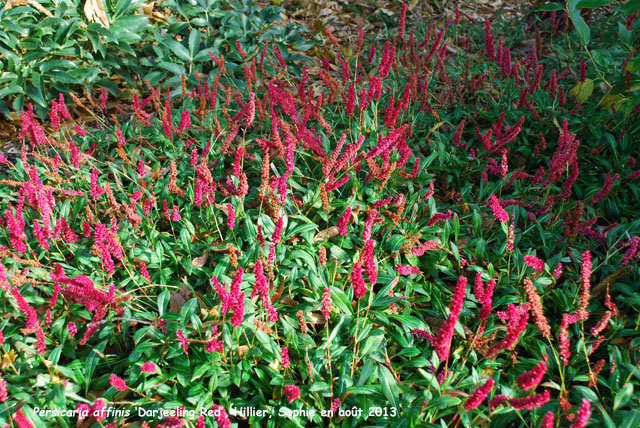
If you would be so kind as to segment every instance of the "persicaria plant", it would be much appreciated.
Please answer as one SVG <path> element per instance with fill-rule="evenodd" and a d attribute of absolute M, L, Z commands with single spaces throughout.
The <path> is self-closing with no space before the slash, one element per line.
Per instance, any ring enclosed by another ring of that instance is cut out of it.
<path fill-rule="evenodd" d="M 600 113 L 600 105 L 577 96 L 586 81 L 601 78 L 590 51 L 559 57 L 546 50 L 550 39 L 567 37 L 566 12 L 547 10 L 538 22 L 522 23 L 537 36 L 525 49 L 489 21 L 478 23 L 459 8 L 456 17 L 411 30 L 404 5 L 398 27 L 383 39 L 361 28 L 355 46 L 346 46 L 328 30 L 327 59 L 297 74 L 283 46 L 268 43 L 251 53 L 234 41 L 227 56 L 211 56 L 211 75 L 185 76 L 180 86 L 151 86 L 119 105 L 117 117 L 103 117 L 99 107 L 74 97 L 75 107 L 99 119 L 99 128 L 74 120 L 65 94 L 53 102 L 51 117 L 40 122 L 30 106 L 20 113 L 23 150 L 16 160 L 1 159 L 2 229 L 0 236 L 1 338 L 0 421 L 13 427 L 50 426 L 357 426 L 364 424 L 391 426 L 635 426 L 638 370 L 638 175 L 629 159 L 638 131 L 623 112 Z M 43 417 L 33 409 L 86 409 L 86 417 Z M 160 411 L 185 407 L 212 410 L 191 418 L 185 412 L 163 417 Z M 340 418 L 339 408 L 363 408 L 362 420 Z M 150 417 L 114 412 L 134 406 L 158 411 Z M 591 115 L 607 121 L 599 138 L 590 132 Z M 312 415 L 279 414 L 281 408 L 318 410 Z M 271 416 L 233 412 L 232 408 L 268 409 Z"/>

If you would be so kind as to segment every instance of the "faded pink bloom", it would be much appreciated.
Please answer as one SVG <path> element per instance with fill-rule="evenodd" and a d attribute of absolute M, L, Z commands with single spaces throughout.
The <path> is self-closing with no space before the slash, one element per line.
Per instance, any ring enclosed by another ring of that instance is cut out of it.
<path fill-rule="evenodd" d="M 332 302 L 329 288 L 324 287 L 322 298 L 321 300 L 322 302 L 322 307 L 321 311 L 325 319 L 328 320 L 330 317 L 331 310 L 332 306 Z"/>
<path fill-rule="evenodd" d="M 151 374 L 156 372 L 157 367 L 156 366 L 154 362 L 150 361 L 143 363 L 140 369 L 141 371 L 142 372 Z"/>
<path fill-rule="evenodd" d="M 523 258 L 526 265 L 532 268 L 538 272 L 543 272 L 545 268 L 545 264 L 543 260 L 532 255 L 525 255 Z"/>
<path fill-rule="evenodd" d="M 582 319 L 586 319 L 588 315 L 587 308 L 589 304 L 590 296 L 590 290 L 591 286 L 590 279 L 592 271 L 592 264 L 591 255 L 590 251 L 586 251 L 582 254 L 582 258 L 581 275 L 582 283 L 579 301 L 580 308 L 579 309 L 579 313 Z"/>
<path fill-rule="evenodd" d="M 370 240 L 372 233 L 372 227 L 378 217 L 378 211 L 375 209 L 373 209 L 368 212 L 367 218 L 365 222 L 362 237 L 363 242 L 366 242 Z M 391 198 L 390 196 L 389 200 L 390 202 Z"/>
<path fill-rule="evenodd" d="M 595 336 L 598 336 L 608 325 L 609 320 L 611 319 L 612 313 L 611 311 L 606 311 L 605 313 L 599 321 L 595 326 L 591 328 L 591 334 Z"/>
<path fill-rule="evenodd" d="M 492 377 L 488 379 L 488 380 L 475 390 L 471 396 L 467 400 L 465 406 L 465 410 L 468 411 L 475 409 L 483 402 L 491 391 L 495 383 Z"/>
<path fill-rule="evenodd" d="M 116 375 L 115 374 L 111 374 L 109 378 L 109 381 L 111 385 L 112 386 L 117 390 L 121 392 L 127 390 L 128 388 L 124 380 Z"/>
<path fill-rule="evenodd" d="M 286 385 L 284 388 L 284 392 L 290 404 L 291 403 L 300 397 L 300 390 L 297 386 L 293 385 Z"/>
<path fill-rule="evenodd" d="M 247 128 L 250 127 L 254 120 L 255 116 L 255 108 L 256 110 L 255 99 L 256 95 L 252 92 L 250 96 L 250 99 L 248 103 L 248 108 L 246 120 L 245 125 Z"/>
<path fill-rule="evenodd" d="M 514 251 L 514 226 L 512 223 L 509 227 L 508 231 L 506 247 L 508 252 L 513 253 Z"/>
<path fill-rule="evenodd" d="M 75 322 L 69 322 L 68 327 L 68 332 L 73 338 L 77 332 L 78 331 Z"/>
<path fill-rule="evenodd" d="M 275 248 L 276 244 L 273 242 L 271 242 L 268 256 L 267 261 L 268 264 L 270 265 L 274 263 L 275 257 Z"/>

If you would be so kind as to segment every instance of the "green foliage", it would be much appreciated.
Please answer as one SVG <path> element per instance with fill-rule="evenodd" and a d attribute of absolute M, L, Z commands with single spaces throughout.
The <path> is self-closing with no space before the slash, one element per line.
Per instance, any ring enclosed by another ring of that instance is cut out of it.
<path fill-rule="evenodd" d="M 290 53 L 287 58 L 293 60 L 306 58 L 301 54 L 312 46 L 304 37 L 306 29 L 302 27 L 275 25 L 280 19 L 281 8 L 270 6 L 259 8 L 252 1 L 234 2 L 219 0 L 188 2 L 163 1 L 162 6 L 168 10 L 166 23 L 145 14 L 147 5 L 141 0 L 105 0 L 109 29 L 96 22 L 88 23 L 82 9 L 84 3 L 77 0 L 45 1 L 40 4 L 55 15 L 50 17 L 30 6 L 0 7 L 0 67 L 3 71 L 0 78 L 0 108 L 5 116 L 10 116 L 10 110 L 19 111 L 30 101 L 39 115 L 43 118 L 49 109 L 46 100 L 53 99 L 60 92 L 90 90 L 104 86 L 114 95 L 118 95 L 118 88 L 123 83 L 138 89 L 146 88 L 143 81 L 147 80 L 154 86 L 161 82 L 166 87 L 179 85 L 183 74 L 191 80 L 197 75 L 211 72 L 210 52 L 214 55 L 229 54 L 228 63 L 234 66 L 234 72 L 241 74 L 241 60 L 235 48 L 235 40 L 241 41 L 247 53 L 254 55 L 266 40 L 286 43 L 299 53 Z"/>
<path fill-rule="evenodd" d="M 491 44 L 480 26 L 465 21 L 447 28 L 442 21 L 408 39 L 379 44 L 376 57 L 354 47 L 346 60 L 336 48 L 334 68 L 300 70 L 295 51 L 307 47 L 298 29 L 269 26 L 271 12 L 240 2 L 222 12 L 213 3 L 190 5 L 177 1 L 166 33 L 152 27 L 154 56 L 139 55 L 142 69 L 155 64 L 161 69 L 137 76 L 151 82 L 150 92 L 131 103 L 121 101 L 122 123 L 110 122 L 95 105 L 86 107 L 101 120 L 101 127 L 85 134 L 80 123 L 58 120 L 68 112 L 57 96 L 45 130 L 29 108 L 22 111 L 25 151 L 14 163 L 1 158 L 0 301 L 5 314 L 1 321 L 0 424 L 17 424 L 23 414 L 35 426 L 180 425 L 226 426 L 221 413 L 198 417 L 201 410 L 266 409 L 270 415 L 231 415 L 231 426 L 299 427 L 304 426 L 537 426 L 550 411 L 557 426 L 567 426 L 591 408 L 591 425 L 637 426 L 639 334 L 638 259 L 640 186 L 633 142 L 638 139 L 637 103 L 633 97 L 637 76 L 629 73 L 630 88 L 617 93 L 604 83 L 619 73 L 632 44 L 610 42 L 609 21 L 592 19 L 589 39 L 553 26 L 550 5 L 522 22 L 515 36 L 532 33 L 537 24 L 545 35 L 543 55 L 519 49 L 513 36 Z M 98 409 L 101 403 L 125 413 L 105 417 L 43 416 L 34 410 Z M 531 389 L 520 377 L 543 361 L 548 369 Z M 614 94 L 627 95 L 629 104 L 615 111 L 602 108 L 604 97 Z M 545 392 L 550 396 L 527 409 L 519 400 Z M 496 37 L 512 35 L 512 23 L 493 24 Z M 159 413 L 183 407 L 191 411 L 177 421 Z M 486 383 L 492 388 L 474 406 L 471 397 Z M 266 61 L 261 65 L 262 40 L 276 39 L 265 52 Z M 612 15 L 627 27 L 625 8 Z M 494 406 L 488 403 L 501 393 L 509 400 Z M 226 59 L 208 62 L 208 49 Z M 220 44 L 210 43 L 214 34 L 226 34 Z M 289 66 L 283 69 L 275 52 L 280 52 Z M 240 40 L 246 60 L 234 47 Z M 337 405 L 337 414 L 322 413 Z"/>

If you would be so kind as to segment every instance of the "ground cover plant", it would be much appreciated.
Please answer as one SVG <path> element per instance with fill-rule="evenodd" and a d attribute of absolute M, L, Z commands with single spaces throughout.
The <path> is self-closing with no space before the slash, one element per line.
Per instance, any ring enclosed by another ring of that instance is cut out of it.
<path fill-rule="evenodd" d="M 226 55 L 228 68 L 241 67 L 241 59 L 232 48 L 235 40 L 240 40 L 249 50 L 266 41 L 279 43 L 284 57 L 292 61 L 303 58 L 301 53 L 313 46 L 301 36 L 308 31 L 303 26 L 279 25 L 283 9 L 274 5 L 257 6 L 252 2 L 214 0 L 191 2 L 164 1 L 155 8 L 155 3 L 148 4 L 138 0 L 96 1 L 60 0 L 35 1 L 11 0 L 0 5 L 0 97 L 0 112 L 10 118 L 12 108 L 17 114 L 28 102 L 32 104 L 37 115 L 43 118 L 48 114 L 49 102 L 60 92 L 67 93 L 74 91 L 81 95 L 85 92 L 98 98 L 101 86 L 113 97 L 125 97 L 120 91 L 124 89 L 143 89 L 145 81 L 165 85 L 179 83 L 183 74 L 191 80 L 196 74 L 210 73 L 211 67 L 209 53 Z"/>
<path fill-rule="evenodd" d="M 29 104 L 21 112 L 24 149 L 17 161 L 1 158 L 0 286 L 4 314 L 0 321 L 0 423 L 13 427 L 415 426 L 634 427 L 640 423 L 638 309 L 639 169 L 633 142 L 638 139 L 637 5 L 633 2 L 597 13 L 600 2 L 548 4 L 524 18 L 517 30 L 499 20 L 477 23 L 458 9 L 452 17 L 414 28 L 406 26 L 407 6 L 402 7 L 397 26 L 384 35 L 359 32 L 354 46 L 344 46 L 327 30 L 327 55 L 319 67 L 290 67 L 277 44 L 231 45 L 243 67 L 235 74 L 226 56 L 211 53 L 212 82 L 195 74 L 163 87 L 149 82 L 146 91 L 119 105 L 119 115 L 103 116 L 102 99 L 77 106 L 98 119 L 100 129 L 89 129 L 71 117 L 64 94 L 52 101 L 47 121 L 40 121 Z M 536 36 L 526 44 L 524 33 Z"/>

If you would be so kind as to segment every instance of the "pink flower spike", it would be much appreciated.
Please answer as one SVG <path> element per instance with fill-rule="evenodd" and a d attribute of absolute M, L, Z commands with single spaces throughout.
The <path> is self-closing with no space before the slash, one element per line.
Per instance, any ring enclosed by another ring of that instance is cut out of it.
<path fill-rule="evenodd" d="M 586 424 L 590 418 L 591 414 L 591 403 L 585 398 L 583 398 L 580 406 L 576 415 L 575 422 L 571 426 L 571 428 L 583 428 Z"/>
<path fill-rule="evenodd" d="M 126 391 L 128 388 L 124 380 L 113 373 L 111 376 L 110 374 L 109 380 L 110 384 L 117 390 L 121 392 Z"/>
<path fill-rule="evenodd" d="M 214 417 L 216 422 L 220 428 L 230 428 L 230 421 L 228 415 L 224 406 L 220 405 L 214 405 L 212 409 L 214 412 Z"/>
<path fill-rule="evenodd" d="M 460 276 L 457 283 L 450 306 L 450 312 L 449 316 L 442 325 L 436 339 L 435 349 L 437 353 L 438 357 L 441 361 L 446 361 L 449 355 L 450 348 L 455 326 L 463 307 L 464 300 L 466 293 L 467 278 L 463 276 Z"/>
<path fill-rule="evenodd" d="M 509 221 L 509 217 L 508 213 L 504 210 L 495 194 L 492 194 L 489 199 L 489 205 L 492 210 L 494 215 L 498 221 L 502 223 L 506 223 Z"/>
<path fill-rule="evenodd" d="M 486 382 L 476 389 L 473 393 L 467 400 L 465 406 L 465 410 L 468 411 L 475 409 L 484 401 L 491 391 L 495 383 L 494 379 L 490 377 Z"/>
<path fill-rule="evenodd" d="M 349 221 L 351 214 L 351 207 L 349 206 L 346 210 L 342 216 L 340 216 L 337 225 L 339 232 L 341 236 L 346 236 L 348 232 L 348 227 Z"/>
<path fill-rule="evenodd" d="M 354 266 L 351 274 L 351 278 L 354 291 L 354 298 L 358 299 L 362 298 L 366 293 L 366 285 L 363 277 L 362 270 L 362 266 L 360 262 L 357 262 Z"/>
<path fill-rule="evenodd" d="M 227 225 L 231 231 L 232 230 L 233 230 L 236 220 L 235 213 L 233 207 L 231 203 L 227 203 L 227 216 L 228 214 L 227 221 Z"/>
<path fill-rule="evenodd" d="M 13 416 L 13 420 L 18 428 L 33 428 L 34 426 L 26 417 L 23 413 L 22 411 L 22 407 L 20 407 Z"/>
<path fill-rule="evenodd" d="M 183 329 L 178 329 L 176 332 L 176 336 L 182 347 L 185 353 L 188 353 L 188 340 L 185 338 Z"/>
<path fill-rule="evenodd" d="M 286 385 L 284 388 L 284 392 L 290 404 L 291 403 L 300 397 L 300 390 L 297 386 L 293 385 Z"/>
<path fill-rule="evenodd" d="M 4 379 L 3 380 L 1 374 L 0 377 L 0 402 L 5 402 L 8 398 L 7 383 Z"/>
<path fill-rule="evenodd" d="M 552 411 L 548 411 L 542 420 L 539 428 L 555 428 L 554 418 L 554 414 Z"/>
<path fill-rule="evenodd" d="M 156 366 L 154 362 L 150 361 L 143 363 L 140 369 L 141 371 L 142 372 L 151 374 L 156 372 L 157 367 Z"/>
<path fill-rule="evenodd" d="M 281 356 L 282 366 L 283 368 L 287 368 L 290 367 L 290 363 L 288 349 L 287 347 L 283 346 L 281 350 Z"/>
<path fill-rule="evenodd" d="M 544 361 L 541 360 L 533 369 L 518 376 L 518 384 L 522 389 L 527 390 L 535 388 L 542 380 L 547 370 L 547 367 Z"/>
<path fill-rule="evenodd" d="M 545 264 L 543 260 L 532 255 L 525 255 L 523 258 L 526 265 L 532 268 L 538 272 L 543 272 L 545 268 Z"/>
<path fill-rule="evenodd" d="M 74 322 L 70 322 L 68 325 L 68 332 L 72 337 L 78 332 L 76 324 Z"/>

